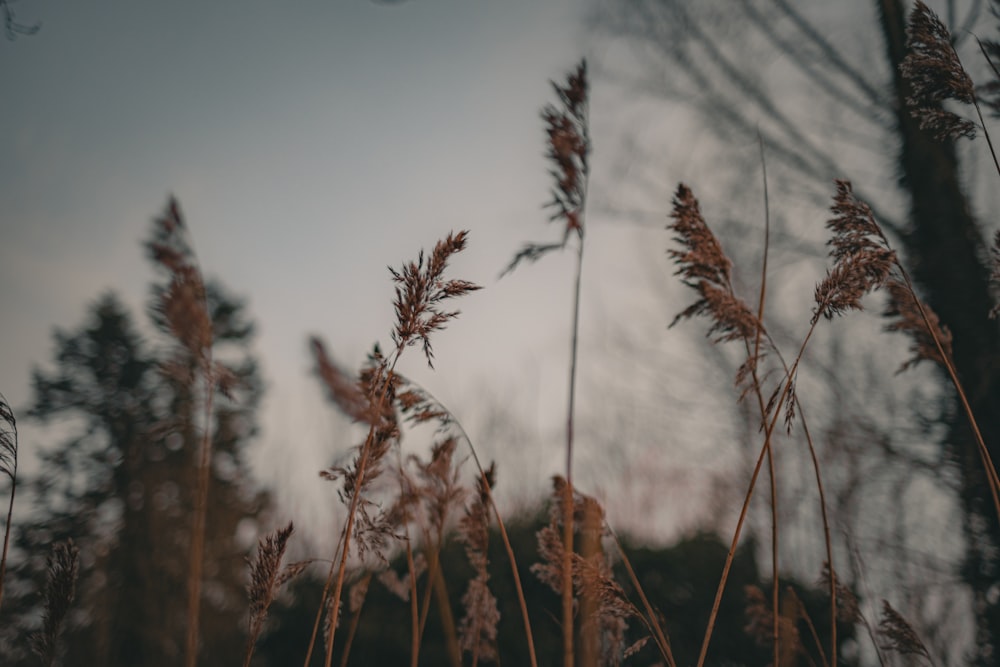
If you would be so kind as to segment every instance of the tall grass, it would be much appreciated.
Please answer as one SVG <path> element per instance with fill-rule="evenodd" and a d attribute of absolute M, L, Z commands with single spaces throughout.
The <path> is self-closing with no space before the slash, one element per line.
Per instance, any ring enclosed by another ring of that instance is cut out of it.
<path fill-rule="evenodd" d="M 304 661 L 306 667 L 320 654 L 325 667 L 332 665 L 345 595 L 351 619 L 341 651 L 341 666 L 348 662 L 368 588 L 375 580 L 396 591 L 409 605 L 410 665 L 417 666 L 433 600 L 437 601 L 453 664 L 498 663 L 504 648 L 498 644 L 499 609 L 488 567 L 490 528 L 494 519 L 509 563 L 531 667 L 538 665 L 531 615 L 513 546 L 494 497 L 498 474 L 495 464 L 485 465 L 458 418 L 421 386 L 397 372 L 398 361 L 409 348 L 419 346 L 428 365 L 433 368 L 432 337 L 460 314 L 446 305 L 480 288 L 469 281 L 445 277 L 450 260 L 467 247 L 467 231 L 449 234 L 389 276 L 395 287 L 394 318 L 387 355 L 377 345 L 357 374 L 341 369 L 318 336 L 310 340 L 316 374 L 330 401 L 368 431 L 348 463 L 321 471 L 336 486 L 346 514 L 332 529 L 339 539 L 331 556 Z M 759 291 L 748 301 L 734 288 L 733 265 L 690 186 L 678 184 L 667 224 L 673 241 L 668 253 L 681 281 L 696 297 L 671 323 L 705 317 L 712 344 L 740 343 L 744 355 L 735 377 L 744 397 L 752 395 L 759 413 L 760 445 L 701 637 L 696 667 L 706 664 L 737 551 L 765 461 L 769 472 L 771 516 L 771 599 L 760 588 L 747 589 L 747 632 L 770 647 L 772 667 L 788 667 L 808 652 L 798 628 L 803 627 L 823 667 L 838 666 L 838 621 L 866 628 L 880 662 L 887 650 L 934 660 L 916 628 L 886 601 L 878 625 L 863 617 L 855 594 L 838 579 L 820 459 L 797 393 L 797 379 L 816 331 L 825 323 L 860 310 L 871 293 L 885 292 L 890 329 L 910 337 L 912 357 L 902 368 L 924 361 L 940 365 L 951 381 L 973 433 L 999 521 L 1000 479 L 954 366 L 951 334 L 919 296 L 906 268 L 866 202 L 857 197 L 849 180 L 835 180 L 829 222 L 829 267 L 813 291 L 812 310 L 792 355 L 783 352 L 770 332 L 766 315 L 770 215 L 763 141 L 764 244 Z M 553 88 L 558 101 L 543 108 L 547 155 L 554 179 L 551 220 L 561 222 L 561 241 L 528 244 L 518 252 L 503 273 L 560 249 L 576 250 L 569 352 L 564 474 L 555 476 L 548 524 L 537 533 L 539 559 L 530 570 L 559 596 L 561 657 L 564 667 L 620 664 L 651 645 L 665 665 L 678 667 L 667 626 L 599 502 L 574 484 L 574 437 L 586 200 L 590 172 L 589 83 L 583 61 Z M 200 649 L 199 623 L 207 503 L 210 483 L 213 395 L 233 381 L 231 373 L 213 359 L 213 330 L 201 274 L 176 200 L 159 221 L 164 240 L 150 247 L 171 278 L 158 307 L 177 344 L 178 364 L 188 366 L 192 393 L 199 387 L 203 422 L 198 445 L 187 585 L 188 600 L 185 664 L 194 667 Z M 773 454 L 778 432 L 798 433 L 812 467 L 822 520 L 825 562 L 816 564 L 829 595 L 830 626 L 827 646 L 795 591 L 781 589 L 778 526 L 779 471 Z M 911 53 L 902 70 L 913 86 L 912 109 L 926 130 L 945 138 L 984 136 L 1000 173 L 973 84 L 958 59 L 944 25 L 919 1 L 909 23 Z M 243 665 L 250 666 L 270 608 L 283 584 L 317 560 L 281 565 L 293 534 L 291 523 L 262 539 L 249 569 L 248 639 Z M 46 665 L 56 661 L 58 638 L 74 595 L 79 553 L 70 545 L 57 545 L 52 555 L 44 624 L 33 643 Z M 18 452 L 16 421 L 8 403 L 0 396 L 0 470 L 12 481 L 0 574 L 0 603 L 11 527 Z M 473 574 L 465 586 L 459 622 L 451 611 L 441 553 L 457 534 Z M 402 433 L 421 423 L 436 427 L 429 458 L 403 453 Z M 978 123 L 941 108 L 943 99 L 973 106 Z M 633 620 L 644 634 L 626 646 L 625 628 Z M 471 477 L 461 470 L 466 450 L 476 466 Z M 402 577 L 389 564 L 398 553 L 406 565 Z M 615 579 L 615 568 L 624 573 L 629 589 Z M 994 247 L 1000 278 L 1000 233 Z"/>

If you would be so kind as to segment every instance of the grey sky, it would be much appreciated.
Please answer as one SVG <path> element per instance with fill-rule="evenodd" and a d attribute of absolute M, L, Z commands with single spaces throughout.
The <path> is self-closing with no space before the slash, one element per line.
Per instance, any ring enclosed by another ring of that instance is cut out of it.
<path fill-rule="evenodd" d="M 363 1 L 201 3 L 19 2 L 19 18 L 44 24 L 38 35 L 0 43 L 0 85 L 5 97 L 0 143 L 0 301 L 0 386 L 17 410 L 28 404 L 30 367 L 51 359 L 51 329 L 77 327 L 88 304 L 106 289 L 116 289 L 138 312 L 152 274 L 138 246 L 171 192 L 179 198 L 205 271 L 247 298 L 259 326 L 258 349 L 269 385 L 262 437 L 253 454 L 263 480 L 283 486 L 279 493 L 293 515 L 310 511 L 320 468 L 351 443 L 334 424 L 310 373 L 305 336 L 320 333 L 342 364 L 355 366 L 373 341 L 388 339 L 392 292 L 385 266 L 408 260 L 452 229 L 471 229 L 470 248 L 454 263 L 453 276 L 472 279 L 488 288 L 465 299 L 462 317 L 436 341 L 438 372 L 430 373 L 415 353 L 403 366 L 476 426 L 491 421 L 483 406 L 488 400 L 526 425 L 516 443 L 502 419 L 486 454 L 521 452 L 548 437 L 552 452 L 533 451 L 531 470 L 511 471 L 508 488 L 543 490 L 561 455 L 557 437 L 565 387 L 571 258 L 550 258 L 498 283 L 496 275 L 523 241 L 557 237 L 540 206 L 549 197 L 539 108 L 552 97 L 547 80 L 562 77 L 584 53 L 579 36 L 582 4 L 568 0 L 418 0 L 390 6 Z M 636 238 L 609 228 L 591 234 L 587 288 L 592 302 L 645 275 L 625 258 Z M 44 438 L 25 423 L 22 458 Z M 638 312 L 649 309 L 631 297 L 619 300 Z M 650 325 L 662 332 L 664 314 Z"/>

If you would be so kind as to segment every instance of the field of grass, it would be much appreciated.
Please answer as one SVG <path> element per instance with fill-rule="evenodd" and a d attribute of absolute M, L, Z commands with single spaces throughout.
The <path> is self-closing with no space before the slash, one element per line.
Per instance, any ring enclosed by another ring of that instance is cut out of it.
<path fill-rule="evenodd" d="M 337 487 L 346 511 L 336 552 L 289 564 L 285 555 L 295 534 L 292 522 L 261 539 L 248 564 L 246 647 L 231 663 L 263 664 L 257 646 L 271 665 L 280 647 L 294 641 L 302 650 L 281 664 L 480 664 L 591 666 L 622 663 L 701 667 L 731 661 L 778 666 L 859 664 L 871 657 L 885 665 L 936 661 L 917 630 L 886 601 L 878 619 L 864 615 L 856 593 L 842 583 L 837 555 L 845 552 L 828 522 L 822 458 L 798 399 L 796 381 L 816 329 L 862 308 L 865 297 L 884 292 L 889 328 L 908 336 L 913 356 L 908 365 L 928 360 L 948 376 L 971 433 L 1000 520 L 1000 480 L 953 362 L 952 335 L 920 297 L 905 266 L 868 206 L 845 179 L 831 185 L 828 273 L 816 286 L 806 332 L 795 349 L 780 349 L 763 316 L 768 296 L 767 227 L 759 293 L 743 296 L 733 287 L 733 264 L 703 214 L 693 188 L 678 184 L 669 213 L 669 258 L 694 299 L 673 321 L 704 318 L 712 344 L 737 346 L 744 359 L 736 375 L 737 395 L 754 415 L 759 443 L 736 524 L 724 542 L 705 534 L 658 553 L 633 544 L 609 525 L 600 502 L 574 479 L 578 336 L 591 150 L 588 71 L 583 62 L 553 86 L 554 101 L 542 109 L 552 184 L 551 219 L 560 232 L 556 240 L 527 244 L 513 256 L 506 272 L 566 249 L 576 256 L 565 422 L 565 469 L 554 479 L 549 504 L 538 516 L 516 520 L 500 515 L 492 491 L 504 473 L 483 459 L 457 417 L 428 391 L 396 371 L 402 355 L 421 355 L 432 367 L 434 334 L 456 322 L 457 304 L 480 287 L 449 275 L 449 261 L 475 239 L 466 231 L 455 231 L 392 272 L 395 320 L 386 349 L 375 348 L 358 373 L 340 368 L 320 338 L 310 340 L 315 372 L 329 400 L 367 432 L 347 461 L 320 473 Z M 233 391 L 240 379 L 217 355 L 206 287 L 179 204 L 173 200 L 158 222 L 160 239 L 149 247 L 170 280 L 156 307 L 176 345 L 175 377 L 189 384 L 200 426 L 191 485 L 193 501 L 186 557 L 184 664 L 193 667 L 211 637 L 202 632 L 206 575 L 206 536 L 212 484 L 214 400 Z M 929 131 L 946 138 L 979 134 L 989 141 L 974 88 L 937 17 L 919 2 L 910 20 L 910 55 L 902 72 L 914 85 L 913 111 Z M 781 572 L 778 500 L 782 474 L 771 447 L 780 432 L 793 435 L 808 460 L 818 499 L 825 558 L 814 565 L 820 584 L 796 582 Z M 28 641 L 43 664 L 81 664 L 60 648 L 60 636 L 72 613 L 81 558 L 72 541 L 52 545 L 41 625 Z M 0 608 L 15 510 L 18 440 L 16 416 L 4 398 L 0 403 L 0 469 L 11 481 L 0 579 Z M 771 513 L 767 573 L 757 573 L 755 550 L 745 537 L 753 497 L 768 496 Z M 403 447 L 402 435 L 420 426 L 434 434 L 430 456 L 423 460 Z M 940 108 L 942 100 L 968 105 L 979 123 Z M 842 653 L 847 638 L 856 646 L 849 657 Z"/>

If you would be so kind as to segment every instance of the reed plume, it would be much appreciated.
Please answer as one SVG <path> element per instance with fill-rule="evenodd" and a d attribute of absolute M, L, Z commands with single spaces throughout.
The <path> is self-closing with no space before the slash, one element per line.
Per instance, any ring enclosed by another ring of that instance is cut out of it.
<path fill-rule="evenodd" d="M 497 627 L 500 617 L 497 601 L 489 587 L 488 556 L 490 512 L 490 488 L 496 484 L 496 466 L 492 463 L 477 481 L 477 493 L 459 523 L 459 538 L 463 543 L 466 556 L 473 569 L 474 575 L 461 599 L 465 613 L 459 625 L 460 646 L 463 652 L 470 653 L 473 667 L 481 660 L 485 662 L 498 662 Z"/>
<path fill-rule="evenodd" d="M 2 604 L 10 537 L 12 530 L 12 515 L 17 482 L 18 436 L 16 419 L 12 409 L 6 398 L 0 392 L 0 473 L 9 477 L 11 484 L 10 494 L 5 526 L 3 548 L 0 558 L 0 606 Z"/>
<path fill-rule="evenodd" d="M 202 430 L 195 462 L 197 478 L 191 533 L 188 580 L 187 628 L 185 646 L 185 667 L 195 667 L 199 650 L 199 630 L 208 491 L 210 483 L 212 452 L 211 420 L 216 390 L 228 396 L 236 379 L 233 373 L 213 359 L 214 331 L 203 278 L 178 201 L 171 197 L 164 213 L 156 221 L 158 237 L 147 245 L 152 258 L 166 270 L 169 277 L 168 286 L 158 295 L 156 310 L 167 330 L 179 344 L 173 359 L 164 364 L 164 371 L 194 390 L 199 378 L 202 385 Z"/>
<path fill-rule="evenodd" d="M 53 665 L 57 656 L 58 641 L 65 619 L 75 597 L 76 583 L 79 571 L 79 550 L 71 539 L 54 545 L 48 559 L 48 578 L 46 587 L 42 629 L 31 637 L 32 650 L 39 656 L 43 664 L 49 666 Z"/>
<path fill-rule="evenodd" d="M 689 187 L 682 183 L 678 185 L 673 200 L 672 221 L 667 228 L 675 233 L 673 239 L 682 248 L 667 250 L 677 268 L 675 274 L 680 276 L 683 283 L 698 292 L 700 298 L 674 317 L 671 327 L 682 320 L 703 315 L 709 317 L 711 324 L 707 335 L 717 342 L 740 340 L 753 341 L 757 333 L 762 327 L 757 317 L 746 303 L 735 295 L 731 281 L 732 262 L 725 254 L 717 238 L 707 224 L 701 212 L 699 203 Z"/>
<path fill-rule="evenodd" d="M 911 93 L 906 100 L 912 114 L 919 122 L 921 129 L 929 132 L 937 139 L 975 138 L 978 128 L 977 124 L 942 108 L 940 103 L 950 100 L 969 105 L 976 104 L 975 88 L 971 79 L 962 65 L 952 43 L 950 34 L 943 22 L 923 2 L 917 0 L 907 26 L 907 45 L 909 52 L 900 65 L 900 71 L 911 87 Z"/>
<path fill-rule="evenodd" d="M 281 577 L 281 562 L 284 556 L 288 541 L 294 530 L 293 523 L 289 522 L 286 527 L 277 529 L 260 540 L 256 556 L 250 563 L 250 578 L 248 589 L 250 602 L 249 619 L 249 630 L 244 667 L 249 667 L 257 641 L 263 628 L 269 608 L 282 583 L 288 580 Z"/>
<path fill-rule="evenodd" d="M 552 188 L 552 200 L 545 205 L 555 209 L 549 220 L 564 222 L 562 240 L 555 243 L 528 243 L 518 252 L 501 275 L 511 272 L 524 260 L 535 261 L 552 251 L 565 249 L 572 238 L 577 237 L 577 249 L 570 359 L 566 438 L 565 501 L 563 505 L 568 513 L 572 509 L 574 424 L 582 271 L 585 231 L 584 220 L 590 169 L 589 162 L 591 143 L 589 132 L 589 83 L 585 59 L 567 76 L 565 84 L 551 82 L 559 103 L 546 105 L 542 111 L 547 137 L 547 157 L 554 167 L 549 171 L 555 182 Z M 570 575 L 573 546 L 572 520 L 568 515 L 563 522 L 564 530 L 562 605 L 564 667 L 574 667 L 573 619 L 573 595 Z"/>
<path fill-rule="evenodd" d="M 952 334 L 942 323 L 927 303 L 920 302 L 902 280 L 892 278 L 887 283 L 888 300 L 883 315 L 891 320 L 885 327 L 886 331 L 904 333 L 911 339 L 910 350 L 912 356 L 901 365 L 897 372 L 902 372 L 922 361 L 930 361 L 944 368 L 952 361 Z"/>
<path fill-rule="evenodd" d="M 827 228 L 833 233 L 828 243 L 831 248 L 829 254 L 835 264 L 816 288 L 814 296 L 815 301 L 814 322 L 821 317 L 829 319 L 852 310 L 862 310 L 861 298 L 884 285 L 888 281 L 892 267 L 898 263 L 895 252 L 891 250 L 868 205 L 854 196 L 850 181 L 837 179 L 835 183 L 837 192 L 831 209 L 835 216 L 827 222 Z"/>
<path fill-rule="evenodd" d="M 892 607 L 888 601 L 882 600 L 882 615 L 876 631 L 886 642 L 881 648 L 894 651 L 903 655 L 916 655 L 924 658 L 933 665 L 934 663 L 929 652 L 918 634 L 904 617 Z"/>

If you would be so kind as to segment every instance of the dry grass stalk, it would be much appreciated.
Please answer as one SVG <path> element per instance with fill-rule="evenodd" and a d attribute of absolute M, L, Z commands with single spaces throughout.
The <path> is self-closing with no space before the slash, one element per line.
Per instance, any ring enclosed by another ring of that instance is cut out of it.
<path fill-rule="evenodd" d="M 731 278 L 732 262 L 725 254 L 719 241 L 705 221 L 697 199 L 686 185 L 680 184 L 675 193 L 669 228 L 675 233 L 673 239 L 682 249 L 668 249 L 668 254 L 678 267 L 676 274 L 681 276 L 684 283 L 698 292 L 701 298 L 676 316 L 671 325 L 696 315 L 708 315 L 711 324 L 707 335 L 716 343 L 741 340 L 746 350 L 746 359 L 737 373 L 736 384 L 743 387 L 740 399 L 752 391 L 756 395 L 763 425 L 766 426 L 768 414 L 777 406 L 779 396 L 786 400 L 786 423 L 790 429 L 794 413 L 794 391 L 787 391 L 792 382 L 776 387 L 769 401 L 764 401 L 758 367 L 764 355 L 761 351 L 762 341 L 774 348 L 762 323 L 766 284 L 766 242 L 757 315 L 735 294 Z M 771 497 L 772 570 L 775 589 L 773 618 L 777 619 L 778 553 L 777 482 L 769 438 L 766 438 L 762 454 L 767 456 Z M 724 570 L 716 600 L 711 613 L 703 649 L 706 654 L 728 573 L 728 564 Z M 776 622 L 773 628 L 775 664 L 779 658 L 779 628 Z M 765 174 L 765 236 L 769 235 L 769 215 Z M 734 541 L 731 555 L 736 554 Z"/>
<path fill-rule="evenodd" d="M 771 438 L 779 416 L 784 408 L 786 427 L 790 428 L 796 402 L 794 387 L 797 369 L 819 321 L 862 308 L 860 298 L 887 282 L 893 267 L 899 265 L 894 254 L 867 205 L 854 197 L 850 183 L 838 180 L 832 211 L 835 216 L 826 224 L 833 233 L 829 243 L 834 266 L 817 286 L 814 293 L 816 304 L 809 328 L 791 365 L 786 367 L 785 379 L 773 392 L 765 410 L 771 417 L 764 429 L 764 442 L 754 468 L 720 580 L 697 665 L 701 667 L 704 663 L 728 576 L 760 471 L 771 444 Z M 720 263 L 717 252 L 702 240 L 705 251 L 700 254 L 692 254 L 689 263 L 695 271 L 682 264 L 682 275 L 691 275 L 696 286 L 708 281 L 712 284 L 728 277 L 728 265 Z M 713 315 L 713 327 L 729 340 L 740 337 L 738 323 L 725 321 L 731 310 L 723 308 L 714 308 L 710 302 L 695 312 Z M 683 216 L 701 224 L 688 224 L 693 229 L 699 229 L 703 222 L 696 208 L 686 205 L 687 197 L 678 197 L 680 207 L 675 201 L 675 219 Z M 688 236 L 697 239 L 709 238 L 703 233 L 695 235 L 688 231 Z"/>
<path fill-rule="evenodd" d="M 625 632 L 628 628 L 627 620 L 634 617 L 649 626 L 639 609 L 629 600 L 624 590 L 613 578 L 611 564 L 601 547 L 605 518 L 603 508 L 595 498 L 580 494 L 575 513 L 582 533 L 581 554 L 574 554 L 574 582 L 579 592 L 582 613 L 581 636 L 590 637 L 598 650 L 598 655 L 589 655 L 592 661 L 587 664 L 620 665 L 622 660 L 634 655 L 647 643 L 651 635 L 644 636 L 629 646 L 625 647 Z"/>
<path fill-rule="evenodd" d="M 185 647 L 185 667 L 195 667 L 199 648 L 199 624 L 208 492 L 210 483 L 212 439 L 210 426 L 216 389 L 226 393 L 234 378 L 233 374 L 213 360 L 213 327 L 203 278 L 177 200 L 171 197 L 164 214 L 157 221 L 161 240 L 148 244 L 151 255 L 169 274 L 169 284 L 159 297 L 157 309 L 169 331 L 179 344 L 178 355 L 164 369 L 194 389 L 195 375 L 189 369 L 196 368 L 203 385 L 203 423 L 197 458 L 197 485 L 192 523 L 188 579 L 187 629 Z"/>
<path fill-rule="evenodd" d="M 492 463 L 477 481 L 477 493 L 459 523 L 459 538 L 464 544 L 466 556 L 473 568 L 474 574 L 462 599 L 465 613 L 458 627 L 461 651 L 471 653 L 472 667 L 476 667 L 480 659 L 486 662 L 498 662 L 497 627 L 500 616 L 496 599 L 489 587 L 488 554 L 490 511 L 490 489 L 496 482 L 496 466 Z"/>
<path fill-rule="evenodd" d="M 656 612 L 649 601 L 630 561 L 618 537 L 610 526 L 605 522 L 605 529 L 615 545 L 618 554 L 629 578 L 630 582 L 639 596 L 645 611 L 645 616 L 640 616 L 654 640 L 661 655 L 664 659 L 667 667 L 678 667 L 673 656 L 669 641 L 662 626 L 660 614 Z"/>
<path fill-rule="evenodd" d="M 339 555 L 332 563 L 324 589 L 324 597 L 332 586 L 331 602 L 325 605 L 330 611 L 327 625 L 325 667 L 331 664 L 341 596 L 352 539 L 359 548 L 373 547 L 376 553 L 381 553 L 389 520 L 382 514 L 372 515 L 368 512 L 373 505 L 364 497 L 364 491 L 381 471 L 380 462 L 398 437 L 398 424 L 394 415 L 395 366 L 404 350 L 411 345 L 421 344 L 428 364 L 432 366 L 433 355 L 430 336 L 458 315 L 458 311 L 441 311 L 442 303 L 480 288 L 464 280 L 445 280 L 443 276 L 451 257 L 465 248 L 468 232 L 461 231 L 438 242 L 428 257 L 421 251 L 416 262 L 410 262 L 398 271 L 390 268 L 396 294 L 394 305 L 396 320 L 391 336 L 395 349 L 390 359 L 383 358 L 377 348 L 368 368 L 359 379 L 369 405 L 370 425 L 368 435 L 350 466 L 333 468 L 323 474 L 330 479 L 343 481 L 341 497 L 348 505 L 347 520 L 342 532 L 342 544 Z M 313 344 L 320 376 L 324 378 L 322 347 Z M 311 659 L 319 617 L 318 613 L 313 637 L 307 650 L 305 665 Z M 387 420 L 383 416 L 390 410 L 394 416 Z M 332 387 L 328 387 L 333 397 L 337 396 Z M 374 541 L 369 541 L 368 535 L 374 535 Z"/>
<path fill-rule="evenodd" d="M 932 666 L 934 662 L 929 652 L 917 633 L 901 614 L 892 607 L 888 601 L 882 600 L 882 615 L 876 632 L 887 641 L 881 647 L 887 650 L 891 650 L 904 655 L 916 655 L 926 659 Z"/>
<path fill-rule="evenodd" d="M 610 564 L 601 550 L 586 558 L 576 553 L 571 554 L 569 574 L 576 600 L 592 596 L 596 603 L 589 614 L 582 619 L 582 633 L 596 633 L 599 642 L 601 659 L 605 664 L 619 664 L 622 658 L 636 653 L 650 638 L 644 637 L 629 647 L 624 647 L 624 633 L 627 627 L 626 619 L 637 617 L 657 640 L 657 644 L 668 663 L 674 665 L 666 640 L 650 607 L 650 620 L 630 601 L 621 586 L 613 579 Z M 539 580 L 558 594 L 563 590 L 565 556 L 562 523 L 566 514 L 563 504 L 567 496 L 568 483 L 560 476 L 554 476 L 549 523 L 536 533 L 541 562 L 532 565 L 531 570 Z M 605 526 L 603 510 L 595 498 L 574 492 L 572 506 L 569 513 L 572 518 L 571 529 L 580 529 L 595 521 L 598 527 Z M 633 584 L 639 588 L 633 572 Z M 581 610 L 588 606 L 581 603 Z M 644 603 L 648 605 L 643 594 Z"/>
<path fill-rule="evenodd" d="M 993 240 L 993 244 L 991 248 L 991 255 L 992 263 L 991 280 L 995 286 L 1000 286 L 1000 229 L 995 234 Z M 990 318 L 996 318 L 1000 313 L 1000 303 L 990 310 Z"/>
<path fill-rule="evenodd" d="M 15 416 L 9 403 L 4 396 L 0 393 L 0 473 L 8 476 L 11 482 L 11 488 L 5 527 L 2 555 L 0 555 L 0 606 L 2 604 L 10 537 L 12 530 L 12 515 L 17 483 L 18 435 Z"/>
<path fill-rule="evenodd" d="M 585 232 L 584 220 L 589 176 L 589 158 L 591 147 L 589 132 L 589 86 L 586 61 L 581 61 L 577 68 L 567 76 L 565 84 L 551 83 L 559 101 L 558 105 L 549 104 L 543 108 L 542 117 L 546 124 L 547 156 L 554 167 L 550 172 L 555 181 L 552 191 L 552 199 L 546 206 L 556 209 L 549 221 L 564 221 L 563 236 L 559 243 L 527 244 L 516 254 L 502 274 L 511 273 L 522 260 L 535 261 L 552 251 L 566 248 L 571 238 L 577 237 L 577 257 L 574 288 L 566 436 L 566 511 L 571 511 L 573 483 L 572 465 L 573 459 L 576 372 L 577 368 L 582 267 Z M 573 604 L 572 582 L 570 575 L 573 546 L 572 520 L 568 515 L 564 521 L 563 548 L 562 617 L 564 667 L 574 667 Z"/>
<path fill-rule="evenodd" d="M 250 602 L 249 631 L 244 667 L 249 667 L 256 644 L 264 625 L 269 608 L 282 583 L 288 579 L 281 576 L 281 563 L 290 537 L 293 531 L 293 523 L 289 522 L 286 527 L 277 529 L 260 540 L 256 556 L 250 563 L 250 579 L 248 590 Z"/>
<path fill-rule="evenodd" d="M 32 650 L 40 657 L 44 665 L 54 665 L 57 652 L 58 640 L 64 621 L 75 596 L 75 588 L 79 570 L 79 550 L 71 539 L 54 545 L 48 560 L 48 581 L 46 587 L 42 629 L 31 637 Z"/>
<path fill-rule="evenodd" d="M 349 610 L 352 615 L 340 663 L 340 667 L 346 667 L 353 642 L 359 624 L 361 613 L 374 573 L 369 570 L 350 586 L 348 597 L 348 604 Z"/>
<path fill-rule="evenodd" d="M 453 436 L 448 436 L 432 445 L 431 459 L 425 463 L 417 457 L 411 457 L 410 461 L 416 468 L 419 482 L 416 491 L 423 506 L 425 518 L 425 547 L 429 564 L 429 575 L 419 617 L 419 636 L 422 637 L 429 611 L 433 590 L 440 578 L 440 553 L 444 545 L 446 530 L 452 508 L 464 503 L 468 491 L 459 482 L 460 465 L 456 465 L 454 456 L 458 440 Z"/>
<path fill-rule="evenodd" d="M 454 428 L 463 441 L 467 443 L 478 472 L 477 489 L 485 493 L 497 525 L 511 569 L 511 573 L 522 619 L 531 667 L 537 667 L 537 659 L 527 604 L 519 573 L 517 562 L 504 521 L 492 493 L 493 481 L 484 467 L 474 444 L 462 425 L 446 407 L 425 389 L 404 378 L 400 378 L 401 386 L 396 400 L 409 420 L 415 423 L 424 423 L 428 421 L 437 421 L 442 432 Z"/>

